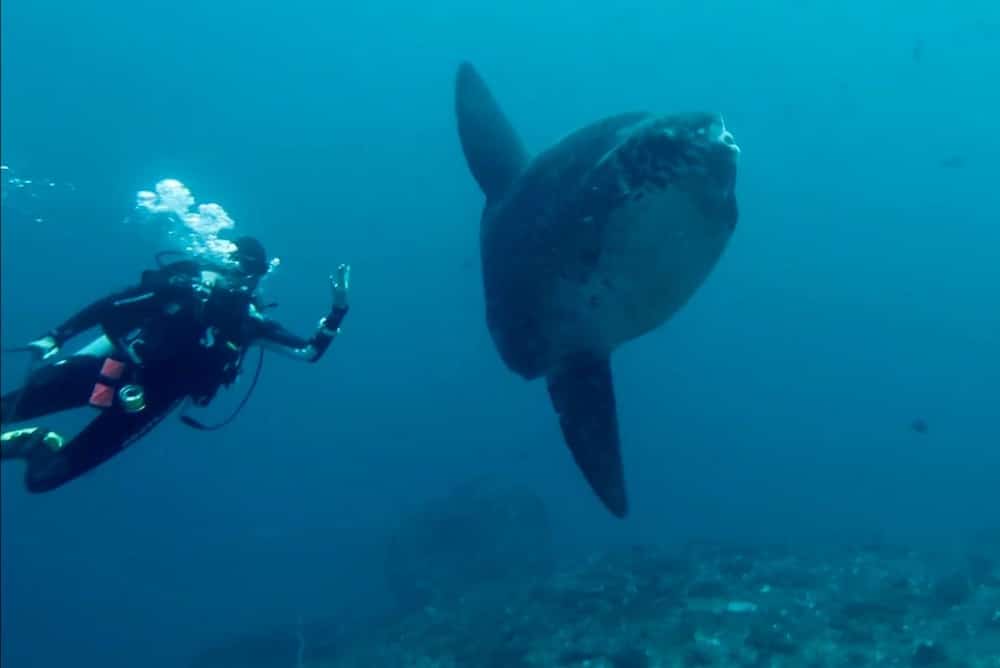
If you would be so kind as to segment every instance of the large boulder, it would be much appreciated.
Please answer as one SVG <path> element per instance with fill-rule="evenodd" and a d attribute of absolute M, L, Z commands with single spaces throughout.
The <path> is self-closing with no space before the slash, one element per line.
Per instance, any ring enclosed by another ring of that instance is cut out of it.
<path fill-rule="evenodd" d="M 219 640 L 216 644 L 201 651 L 192 659 L 191 668 L 293 668 L 335 657 L 343 640 L 348 634 L 348 628 L 343 622 L 313 622 L 304 624 L 248 632 Z"/>
<path fill-rule="evenodd" d="M 500 585 L 508 581 L 522 581 L 527 578 L 549 576 L 553 567 L 551 528 L 544 502 L 531 490 L 489 479 L 478 479 L 454 489 L 451 493 L 427 503 L 422 508 L 402 518 L 388 542 L 385 564 L 385 575 L 389 588 L 403 609 L 413 609 L 432 604 L 486 584 Z"/>

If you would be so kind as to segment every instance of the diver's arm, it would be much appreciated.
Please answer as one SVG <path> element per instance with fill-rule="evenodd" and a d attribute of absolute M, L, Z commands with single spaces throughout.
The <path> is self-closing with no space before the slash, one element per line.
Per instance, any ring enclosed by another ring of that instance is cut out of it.
<path fill-rule="evenodd" d="M 60 325 L 48 332 L 45 338 L 50 338 L 56 349 L 61 347 L 70 339 L 98 325 L 101 321 L 112 309 L 121 304 L 155 298 L 155 293 L 140 286 L 134 286 L 121 291 L 111 294 L 92 303 L 82 309 Z"/>
<path fill-rule="evenodd" d="M 345 306 L 343 309 L 334 308 L 329 315 L 322 319 L 312 337 L 307 340 L 291 332 L 274 320 L 266 319 L 257 320 L 257 331 L 253 341 L 262 347 L 301 361 L 316 362 L 322 357 L 339 332 L 339 325 L 348 310 Z"/>
<path fill-rule="evenodd" d="M 253 309 L 252 313 L 256 327 L 254 338 L 259 345 L 266 349 L 272 350 L 293 358 L 309 362 L 316 362 L 322 357 L 340 330 L 340 325 L 349 308 L 348 301 L 348 290 L 350 267 L 346 265 L 339 265 L 337 278 L 331 277 L 331 284 L 333 295 L 333 305 L 329 314 L 321 320 L 316 331 L 310 339 L 304 339 L 292 333 L 275 321 L 265 318 Z"/>

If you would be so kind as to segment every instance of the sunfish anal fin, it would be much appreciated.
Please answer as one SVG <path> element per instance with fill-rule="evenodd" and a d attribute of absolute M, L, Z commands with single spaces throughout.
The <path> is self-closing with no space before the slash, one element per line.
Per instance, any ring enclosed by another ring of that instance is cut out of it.
<path fill-rule="evenodd" d="M 549 374 L 547 380 L 548 390 L 554 407 L 558 415 L 563 435 L 579 468 L 593 490 L 611 513 L 620 518 L 627 514 L 628 507 L 620 445 L 615 396 L 609 358 L 586 355 L 579 355 L 563 363 L 559 369 Z"/>

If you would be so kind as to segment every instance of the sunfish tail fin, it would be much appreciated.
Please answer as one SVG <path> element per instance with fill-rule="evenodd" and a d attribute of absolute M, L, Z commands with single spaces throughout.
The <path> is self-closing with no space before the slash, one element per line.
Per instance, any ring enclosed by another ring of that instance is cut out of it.
<path fill-rule="evenodd" d="M 576 462 L 590 486 L 608 510 L 617 517 L 622 518 L 628 513 L 628 505 L 621 454 L 616 405 L 610 361 L 607 357 L 581 356 L 568 361 L 548 376 L 548 390 L 554 407 L 559 417 L 562 432 Z"/>
<path fill-rule="evenodd" d="M 464 155 L 469 168 L 489 203 L 501 198 L 523 169 L 528 160 L 528 155 L 520 139 L 482 78 L 470 63 L 464 62 L 459 67 L 456 79 L 455 104 L 458 131 Z"/>

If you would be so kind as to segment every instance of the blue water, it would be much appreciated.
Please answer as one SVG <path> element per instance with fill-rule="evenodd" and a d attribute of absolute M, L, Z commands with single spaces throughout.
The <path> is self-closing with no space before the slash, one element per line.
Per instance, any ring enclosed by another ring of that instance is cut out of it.
<path fill-rule="evenodd" d="M 33 339 L 88 301 L 131 282 L 150 262 L 158 241 L 122 223 L 139 191 L 166 177 L 180 178 L 203 200 L 223 203 L 242 231 L 258 235 L 283 262 L 266 287 L 283 322 L 306 335 L 330 304 L 327 277 L 340 261 L 353 264 L 352 309 L 327 357 L 314 366 L 268 357 L 260 388 L 240 421 L 221 433 L 199 434 L 172 420 L 118 458 L 65 488 L 37 497 L 23 492 L 19 462 L 2 468 L 2 661 L 4 666 L 177 666 L 225 633 L 339 611 L 376 607 L 386 598 L 375 553 L 399 512 L 476 474 L 492 473 L 532 484 L 548 501 L 564 554 L 635 541 L 670 541 L 688 536 L 913 537 L 945 544 L 970 530 L 997 524 L 1000 501 L 1000 194 L 996 179 L 1000 139 L 1000 5 L 993 2 L 583 2 L 131 2 L 82 3 L 6 0 L 2 20 L 2 160 L 19 173 L 71 185 L 33 199 L 5 199 L 2 226 L 2 345 Z M 502 367 L 486 332 L 478 270 L 478 217 L 482 199 L 460 153 L 452 111 L 453 73 L 463 58 L 475 62 L 533 151 L 602 115 L 629 109 L 722 111 L 742 150 L 739 179 L 740 225 L 718 268 L 688 306 L 666 326 L 620 350 L 614 361 L 632 513 L 623 523 L 608 516 L 583 482 L 563 444 L 542 383 L 525 383 Z M 3 356 L 3 389 L 21 381 L 25 359 Z M 209 415 L 224 416 L 243 390 L 219 398 Z M 65 429 L 84 418 L 70 415 L 50 422 Z M 928 434 L 910 429 L 917 418 L 927 420 Z"/>

